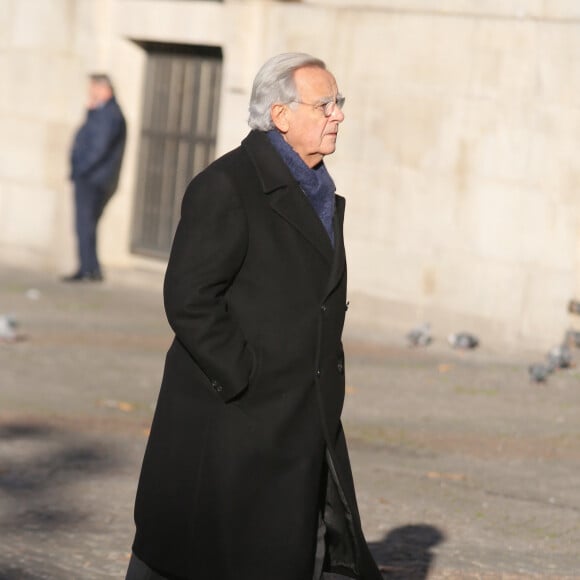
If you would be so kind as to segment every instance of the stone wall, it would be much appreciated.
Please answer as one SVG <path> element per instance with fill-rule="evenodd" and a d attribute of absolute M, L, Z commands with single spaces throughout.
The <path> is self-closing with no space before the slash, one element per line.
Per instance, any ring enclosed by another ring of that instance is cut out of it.
<path fill-rule="evenodd" d="M 312 52 L 327 61 L 347 99 L 337 153 L 326 160 L 341 193 L 347 197 L 346 230 L 350 268 L 351 329 L 401 333 L 418 321 L 430 320 L 439 335 L 462 328 L 472 329 L 488 342 L 545 347 L 558 339 L 570 323 L 565 305 L 579 290 L 578 186 L 580 174 L 575 158 L 580 121 L 580 4 L 571 1 L 511 0 L 365 0 L 313 0 L 302 2 L 235 0 L 223 2 L 151 0 L 1 0 L 0 5 L 0 70 L 6 87 L 0 94 L 0 258 L 40 264 L 52 271 L 61 271 L 75 264 L 67 157 L 73 130 L 82 121 L 86 74 L 97 69 L 111 72 L 129 124 L 129 143 L 120 187 L 101 224 L 100 248 L 104 264 L 120 266 L 164 265 L 134 257 L 129 251 L 145 55 L 132 40 L 150 40 L 222 46 L 225 59 L 218 146 L 221 153 L 238 144 L 246 132 L 247 105 L 252 78 L 263 60 L 277 52 L 293 50 Z"/>
<path fill-rule="evenodd" d="M 0 98 L 0 254 L 3 259 L 18 263 L 24 262 L 49 268 L 56 268 L 62 264 L 72 263 L 74 254 L 72 233 L 71 192 L 68 182 L 68 153 L 74 128 L 83 120 L 87 73 L 108 66 L 108 48 L 113 41 L 109 24 L 111 3 L 107 2 L 59 0 L 1 0 L 0 5 L 0 74 L 2 79 Z"/>

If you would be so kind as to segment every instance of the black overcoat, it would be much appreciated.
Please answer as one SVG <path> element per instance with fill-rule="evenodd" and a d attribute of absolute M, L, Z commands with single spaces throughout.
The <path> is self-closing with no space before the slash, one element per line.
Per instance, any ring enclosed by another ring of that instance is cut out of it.
<path fill-rule="evenodd" d="M 345 199 L 336 196 L 334 249 L 316 213 L 264 133 L 252 131 L 238 148 L 222 157 L 193 179 L 185 193 L 180 220 L 169 260 L 164 289 L 165 307 L 175 338 L 167 354 L 165 370 L 138 487 L 135 511 L 137 530 L 133 548 L 136 555 L 166 577 L 190 580 L 312 580 L 319 512 L 322 508 L 327 527 L 328 560 L 325 568 L 364 580 L 377 580 L 381 577 L 370 555 L 361 530 L 346 444 L 340 420 L 344 397 L 344 359 L 341 338 L 346 307 L 346 268 L 342 229 Z"/>

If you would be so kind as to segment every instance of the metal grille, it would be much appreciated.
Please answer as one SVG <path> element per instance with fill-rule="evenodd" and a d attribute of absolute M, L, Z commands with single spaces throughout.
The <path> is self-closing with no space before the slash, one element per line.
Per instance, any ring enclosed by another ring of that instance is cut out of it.
<path fill-rule="evenodd" d="M 136 253 L 162 258 L 168 256 L 179 217 L 181 202 L 185 187 L 191 178 L 207 166 L 214 158 L 216 141 L 222 62 L 221 49 L 152 43 L 140 43 L 148 52 L 139 158 L 139 167 L 133 228 L 132 250 Z"/>

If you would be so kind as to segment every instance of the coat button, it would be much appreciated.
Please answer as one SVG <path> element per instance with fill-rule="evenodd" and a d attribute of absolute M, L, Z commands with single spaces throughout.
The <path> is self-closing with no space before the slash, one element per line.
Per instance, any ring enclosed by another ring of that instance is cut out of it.
<path fill-rule="evenodd" d="M 320 369 L 317 369 L 315 375 L 316 373 L 316 377 L 319 378 L 321 377 L 321 373 Z"/>
<path fill-rule="evenodd" d="M 322 304 L 321 306 L 321 310 L 324 314 L 327 310 L 327 308 L 326 304 Z"/>
<path fill-rule="evenodd" d="M 212 379 L 211 381 L 211 385 L 216 392 L 222 392 L 223 388 L 221 385 L 216 379 Z"/>
<path fill-rule="evenodd" d="M 343 374 L 344 370 L 344 366 L 342 362 L 339 362 L 337 365 L 337 369 L 339 373 L 339 374 Z"/>

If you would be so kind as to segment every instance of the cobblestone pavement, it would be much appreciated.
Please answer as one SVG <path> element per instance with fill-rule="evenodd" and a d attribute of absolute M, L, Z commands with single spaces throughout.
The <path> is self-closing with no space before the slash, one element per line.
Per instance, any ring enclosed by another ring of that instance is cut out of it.
<path fill-rule="evenodd" d="M 525 367 L 537 353 L 495 353 L 486 347 L 463 354 L 448 349 L 441 339 L 425 350 L 409 350 L 398 337 L 372 342 L 359 339 L 365 333 L 346 327 L 347 397 L 344 416 L 365 531 L 386 578 L 407 580 L 444 579 L 580 579 L 580 373 L 574 368 L 557 372 L 544 386 L 529 384 Z M 0 265 L 0 314 L 12 313 L 20 323 L 21 340 L 0 345 L 0 580 L 86 580 L 124 577 L 133 532 L 132 506 L 140 464 L 160 379 L 165 351 L 171 338 L 161 305 L 161 275 L 149 272 L 112 272 L 104 285 L 63 285 L 46 273 L 20 270 Z"/>

